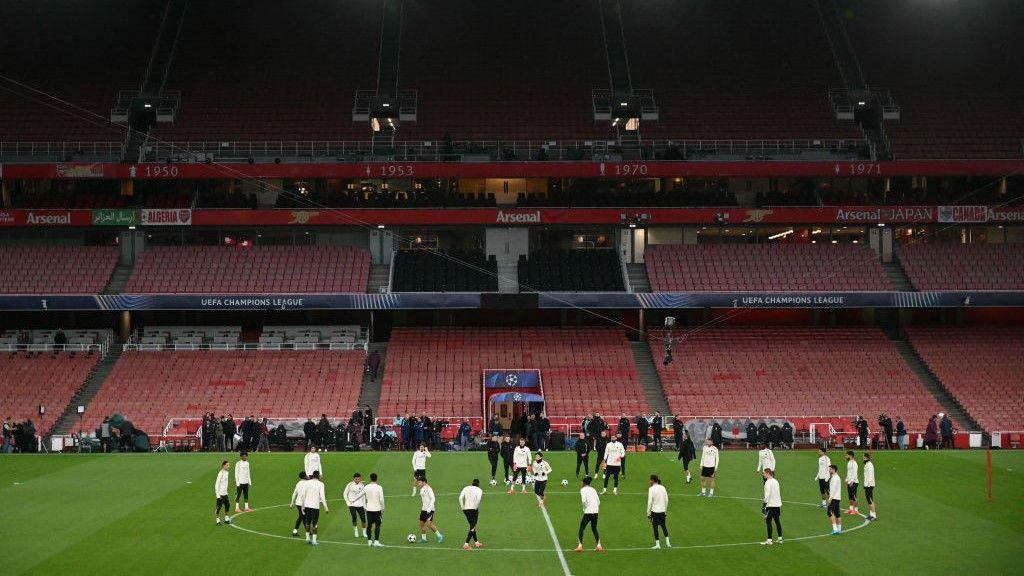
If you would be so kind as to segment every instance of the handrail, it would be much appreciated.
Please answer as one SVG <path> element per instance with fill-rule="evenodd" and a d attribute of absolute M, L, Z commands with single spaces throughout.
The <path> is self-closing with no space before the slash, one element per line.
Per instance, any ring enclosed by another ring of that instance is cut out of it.
<path fill-rule="evenodd" d="M 192 351 L 196 350 L 229 351 L 240 350 L 245 351 L 318 350 L 350 351 L 367 349 L 367 342 L 343 343 L 320 342 L 316 343 L 288 342 L 274 343 L 207 343 L 197 344 L 181 343 L 149 344 L 133 342 L 123 344 L 122 351 Z"/>

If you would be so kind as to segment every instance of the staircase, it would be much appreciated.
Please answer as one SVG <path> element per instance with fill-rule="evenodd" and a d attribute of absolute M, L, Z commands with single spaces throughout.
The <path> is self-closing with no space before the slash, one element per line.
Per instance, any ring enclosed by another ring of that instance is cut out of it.
<path fill-rule="evenodd" d="M 371 265 L 369 279 L 366 293 L 375 294 L 381 293 L 381 288 L 387 289 L 389 287 L 391 266 L 390 264 L 380 264 L 376 265 Z"/>
<path fill-rule="evenodd" d="M 368 355 L 374 351 L 379 352 L 381 360 L 376 381 L 371 382 L 369 373 L 364 373 L 358 405 L 363 408 L 368 404 L 376 415 L 378 412 L 378 408 L 381 392 L 381 381 L 383 377 L 386 360 L 386 351 L 387 347 L 386 343 L 369 343 L 367 353 Z"/>
<path fill-rule="evenodd" d="M 127 282 L 131 275 L 133 267 L 129 265 L 118 264 L 115 268 L 107 284 L 102 293 L 105 294 L 118 294 L 122 293 Z"/>
<path fill-rule="evenodd" d="M 940 381 L 928 367 L 915 350 L 907 341 L 894 339 L 893 342 L 902 358 L 925 386 L 929 390 L 952 420 L 957 423 L 961 430 L 982 430 L 978 424 L 945 388 Z"/>
<path fill-rule="evenodd" d="M 670 409 L 648 344 L 644 341 L 630 343 L 636 367 L 647 399 L 649 412 L 659 411 L 663 417 L 670 414 Z"/>
<path fill-rule="evenodd" d="M 883 268 L 890 282 L 896 291 L 913 291 L 914 289 L 912 284 L 899 262 L 895 259 L 891 262 L 887 263 L 883 263 Z"/>
<path fill-rule="evenodd" d="M 57 435 L 64 435 L 76 432 L 79 424 L 78 406 L 86 406 L 94 397 L 122 354 L 122 343 L 116 339 L 112 339 L 108 350 L 107 355 L 96 364 L 90 373 L 52 429 L 50 434 Z"/>
<path fill-rule="evenodd" d="M 518 265 L 515 263 L 501 263 L 499 262 L 497 266 L 498 282 L 498 291 L 501 293 L 516 293 L 519 291 L 518 270 Z"/>
<path fill-rule="evenodd" d="M 646 272 L 646 268 L 644 264 L 627 264 L 627 273 L 631 288 L 633 293 L 647 293 L 651 292 L 651 287 L 649 279 Z"/>

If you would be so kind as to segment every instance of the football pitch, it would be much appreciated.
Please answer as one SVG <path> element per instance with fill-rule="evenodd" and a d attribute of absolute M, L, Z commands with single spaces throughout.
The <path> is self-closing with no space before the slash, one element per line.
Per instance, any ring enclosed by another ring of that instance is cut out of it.
<path fill-rule="evenodd" d="M 724 451 L 715 498 L 698 498 L 697 462 L 690 464 L 695 483 L 686 485 L 674 452 L 630 454 L 619 496 L 602 495 L 600 529 L 605 552 L 597 553 L 588 529 L 585 553 L 573 553 L 581 512 L 573 453 L 549 453 L 553 471 L 547 494 L 550 527 L 531 493 L 506 495 L 504 483 L 489 487 L 489 466 L 484 453 L 435 453 L 426 471 L 438 498 L 436 521 L 445 537 L 444 543 L 408 544 L 405 535 L 416 532 L 420 499 L 411 495 L 411 466 L 409 453 L 324 453 L 322 459 L 331 513 L 320 516 L 320 546 L 315 548 L 290 535 L 296 514 L 287 504 L 303 460 L 302 452 L 251 455 L 253 512 L 234 515 L 232 527 L 213 524 L 214 480 L 222 454 L 0 456 L 0 574 L 105 574 L 127 570 L 136 574 L 297 574 L 301 573 L 418 574 L 755 574 L 911 573 L 1024 574 L 1024 451 L 993 452 L 993 501 L 987 501 L 985 452 L 875 452 L 879 521 L 843 515 L 844 534 L 833 537 L 813 480 L 818 462 L 814 451 L 776 452 L 783 501 L 784 544 L 769 547 L 757 544 L 766 538 L 760 507 L 762 481 L 756 473 L 756 451 Z M 387 499 L 380 541 L 387 547 L 368 549 L 365 540 L 354 538 L 347 509 L 341 500 L 341 490 L 355 472 L 377 472 Z M 659 473 L 670 493 L 668 524 L 674 549 L 650 550 L 653 535 L 645 515 L 647 477 Z M 461 550 L 467 527 L 456 498 L 460 490 L 476 476 L 485 490 L 478 529 L 483 549 Z M 845 471 L 840 451 L 829 455 Z M 234 497 L 233 469 L 230 493 Z"/>

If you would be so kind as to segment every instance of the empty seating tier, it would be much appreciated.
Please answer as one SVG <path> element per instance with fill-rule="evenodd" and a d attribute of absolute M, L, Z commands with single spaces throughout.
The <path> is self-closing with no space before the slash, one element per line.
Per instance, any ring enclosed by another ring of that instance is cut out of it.
<path fill-rule="evenodd" d="M 497 265 L 494 257 L 487 258 L 482 251 L 463 251 L 401 250 L 396 253 L 393 265 L 392 292 L 493 292 L 498 290 Z"/>
<path fill-rule="evenodd" d="M 171 418 L 200 418 L 204 413 L 231 414 L 239 419 L 249 415 L 271 418 L 304 418 L 326 413 L 333 416 L 350 414 L 357 404 L 361 386 L 365 353 L 361 351 L 235 351 L 200 350 L 196 351 L 124 352 L 86 411 L 86 426 L 91 430 L 106 416 L 116 412 L 124 414 L 138 428 L 149 434 L 159 434 Z"/>
<path fill-rule="evenodd" d="M 396 328 L 392 332 L 388 348 L 378 413 L 384 416 L 411 413 L 448 417 L 483 416 L 482 377 L 485 369 L 540 369 L 546 412 L 554 416 L 578 416 L 595 411 L 611 414 L 625 413 L 634 414 L 647 410 L 647 404 L 628 341 L 620 330 L 604 328 L 561 329 L 557 328 L 473 328 L 457 329 L 421 328 Z"/>
<path fill-rule="evenodd" d="M 278 247 L 205 246 L 201 247 L 156 247 L 141 253 L 124 291 L 130 293 L 295 293 L 365 292 L 369 274 L 369 252 L 360 248 L 337 246 L 282 246 Z"/>
<path fill-rule="evenodd" d="M 648 247 L 644 258 L 653 291 L 886 291 L 892 289 L 878 258 L 867 246 L 848 244 L 827 245 L 807 244 L 699 244 L 695 245 L 655 245 Z"/>
<path fill-rule="evenodd" d="M 560 291 L 572 292 L 591 291 L 624 291 L 623 271 L 617 255 L 612 249 L 595 249 L 593 250 L 547 251 L 533 252 L 528 258 L 521 254 L 518 261 L 518 277 L 521 292 Z"/>
<path fill-rule="evenodd" d="M 1024 328 L 960 327 L 907 327 L 907 335 L 912 345 L 944 387 L 985 431 L 1024 431 Z"/>
<path fill-rule="evenodd" d="M 837 122 L 827 98 L 827 89 L 841 86 L 842 82 L 834 64 L 831 50 L 812 3 L 783 1 L 749 2 L 690 1 L 682 5 L 671 0 L 623 3 L 623 29 L 630 56 L 630 70 L 634 87 L 653 90 L 660 107 L 660 121 L 642 124 L 644 137 L 703 139 L 812 139 L 861 137 L 853 121 Z"/>
<path fill-rule="evenodd" d="M 50 247 L 31 246 L 27 247 L 0 247 L 0 293 L 15 294 L 98 294 L 103 290 L 109 280 L 118 259 L 117 249 L 113 247 L 58 246 Z"/>
<path fill-rule="evenodd" d="M 919 290 L 1024 290 L 1024 244 L 908 244 L 898 248 L 898 256 L 903 267 L 915 288 Z"/>
<path fill-rule="evenodd" d="M 863 415 L 871 421 L 881 413 L 902 417 L 911 431 L 923 431 L 930 416 L 941 411 L 940 405 L 901 358 L 894 344 L 878 328 L 795 328 L 737 327 L 700 329 L 689 333 L 680 330 L 675 333 L 674 362 L 667 366 L 657 363 L 657 370 L 673 413 L 682 416 L 725 417 L 826 417 Z M 651 332 L 649 342 L 656 359 L 663 353 L 664 332 Z"/>
<path fill-rule="evenodd" d="M 37 432 L 45 436 L 72 400 L 76 391 L 82 386 L 100 357 L 100 353 L 84 352 L 33 352 L 5 353 L 0 354 L 0 418 L 10 416 L 14 422 L 30 419 L 35 423 Z M 44 420 L 40 420 L 38 410 L 42 404 L 46 409 Z"/>

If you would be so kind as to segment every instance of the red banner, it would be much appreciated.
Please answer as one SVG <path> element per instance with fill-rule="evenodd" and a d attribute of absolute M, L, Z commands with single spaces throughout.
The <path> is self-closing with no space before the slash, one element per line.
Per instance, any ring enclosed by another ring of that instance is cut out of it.
<path fill-rule="evenodd" d="M 0 173 L 6 179 L 245 179 L 256 178 L 289 179 L 307 178 L 376 179 L 405 178 L 473 178 L 570 177 L 600 178 L 689 177 L 801 177 L 972 176 L 997 176 L 1024 172 L 1024 160 L 916 160 L 883 162 L 855 161 L 716 161 L 560 162 L 423 162 L 206 164 L 202 163 L 148 163 L 8 164 L 0 165 Z"/>
<path fill-rule="evenodd" d="M 436 208 L 394 209 L 270 209 L 260 210 L 236 209 L 151 210 L 162 215 L 152 221 L 144 221 L 139 225 L 246 226 L 401 226 L 438 225 L 517 226 L 591 224 L 624 225 L 623 219 L 642 222 L 648 226 L 683 224 L 717 225 L 719 217 L 729 225 L 750 225 L 767 224 L 784 225 L 839 224 L 843 225 L 967 223 L 1024 223 L 1024 207 L 969 207 L 964 211 L 948 206 L 896 206 L 892 207 L 856 206 L 787 208 L 636 208 Z M 0 227 L 19 226 L 92 226 L 92 210 L 10 209 L 0 211 Z M 952 214 L 964 220 L 950 219 Z"/>

